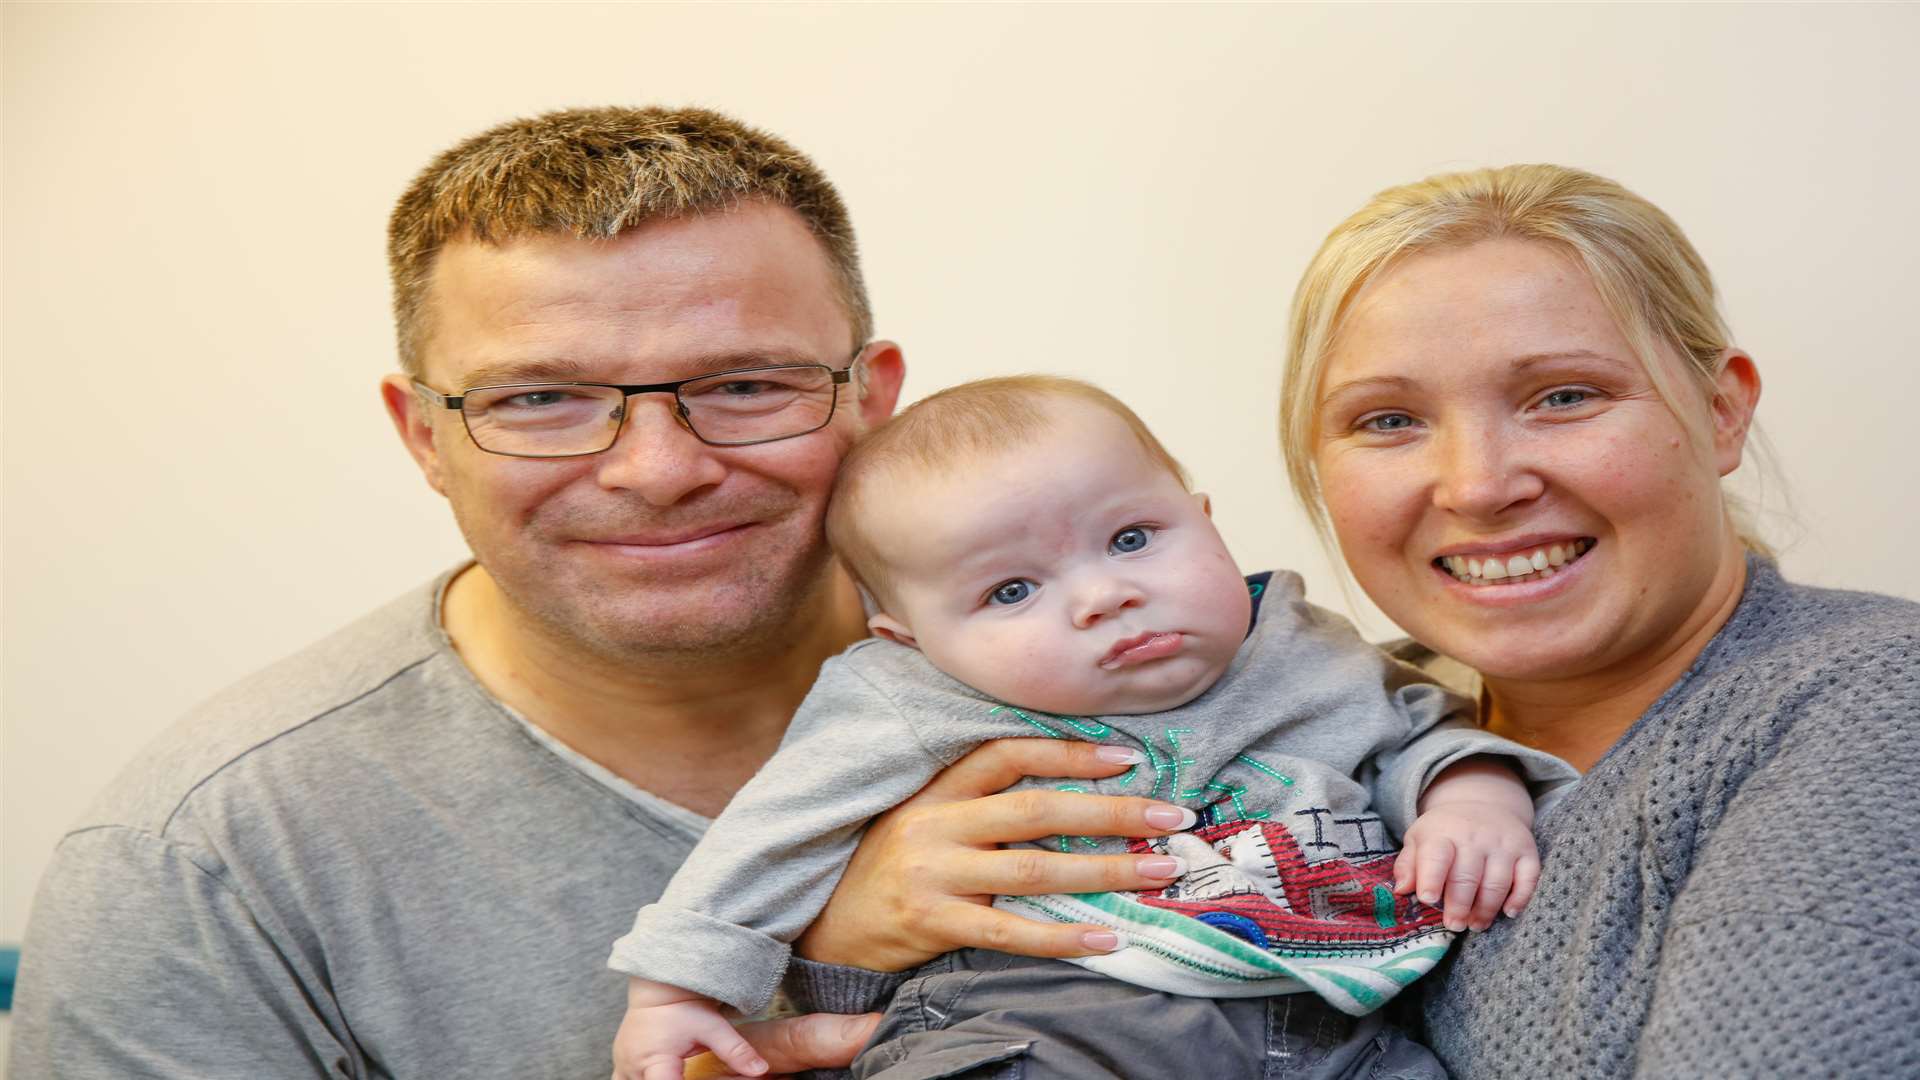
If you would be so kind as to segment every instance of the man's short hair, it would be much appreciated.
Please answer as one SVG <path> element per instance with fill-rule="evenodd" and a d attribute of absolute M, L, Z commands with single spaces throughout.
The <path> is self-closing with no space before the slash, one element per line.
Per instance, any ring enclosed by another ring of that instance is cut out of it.
<path fill-rule="evenodd" d="M 455 145 L 418 174 L 396 205 L 389 223 L 388 250 L 400 363 L 406 373 L 418 377 L 432 322 L 427 300 L 436 259 L 444 244 L 461 238 L 496 244 L 539 233 L 606 240 L 651 221 L 726 210 L 753 200 L 783 206 L 796 212 L 825 249 L 852 327 L 851 349 L 871 338 L 872 319 L 849 215 L 835 189 L 814 163 L 784 140 L 711 110 L 604 107 L 566 110 L 510 121 Z"/>
<path fill-rule="evenodd" d="M 1187 472 L 1129 407 L 1104 390 L 1079 380 L 1043 375 L 1019 375 L 978 380 L 947 388 L 918 401 L 856 443 L 841 465 L 825 523 L 829 541 L 851 574 L 882 608 L 891 611 L 894 585 L 884 557 L 859 529 L 859 516 L 883 482 L 908 474 L 919 476 L 950 474 L 990 457 L 1017 453 L 1054 422 L 1044 406 L 1049 399 L 1079 402 L 1112 414 L 1126 425 L 1149 460 L 1166 469 L 1183 487 L 1192 488 Z"/>

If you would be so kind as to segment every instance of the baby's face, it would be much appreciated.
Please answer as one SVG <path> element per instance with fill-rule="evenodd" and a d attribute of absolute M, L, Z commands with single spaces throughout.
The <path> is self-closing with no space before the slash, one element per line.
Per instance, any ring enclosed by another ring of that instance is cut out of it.
<path fill-rule="evenodd" d="M 874 628 L 920 648 L 940 670 L 1009 704 L 1062 715 L 1135 714 L 1166 710 L 1199 696 L 1225 671 L 1246 635 L 1251 603 L 1242 577 L 1207 514 L 1206 504 L 1142 450 L 1123 420 L 1075 400 L 1048 404 L 1053 430 L 1033 444 L 965 466 L 948 475 L 888 482 L 863 526 L 889 565 L 895 587 L 894 609 L 874 619 Z"/>

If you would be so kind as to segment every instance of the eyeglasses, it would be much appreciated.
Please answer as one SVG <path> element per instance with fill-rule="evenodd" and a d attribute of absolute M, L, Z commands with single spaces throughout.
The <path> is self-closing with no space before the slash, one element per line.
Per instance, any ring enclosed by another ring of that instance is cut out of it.
<path fill-rule="evenodd" d="M 780 365 L 729 370 L 671 382 L 629 385 L 575 382 L 496 385 L 471 388 L 458 395 L 443 395 L 415 379 L 416 390 L 445 409 L 458 410 L 475 445 L 484 452 L 524 458 L 558 458 L 590 455 L 608 450 L 618 438 L 627 414 L 627 398 L 640 393 L 671 393 L 675 399 L 674 417 L 703 444 L 728 447 L 752 445 L 802 436 L 827 426 L 835 412 L 839 387 L 851 381 L 852 362 L 843 370 L 820 364 Z"/>

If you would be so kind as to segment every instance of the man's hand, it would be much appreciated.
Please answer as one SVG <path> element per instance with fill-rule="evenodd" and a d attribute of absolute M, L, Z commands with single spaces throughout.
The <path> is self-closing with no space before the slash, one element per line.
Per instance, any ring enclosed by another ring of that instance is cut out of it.
<path fill-rule="evenodd" d="M 840 1068 L 849 1065 L 871 1038 L 881 1019 L 880 1014 L 848 1015 L 818 1013 L 738 1025 L 737 1030 L 758 1051 L 776 1076 L 816 1069 Z M 686 1061 L 685 1080 L 736 1080 L 742 1075 L 732 1071 L 711 1054 L 703 1054 Z"/>
<path fill-rule="evenodd" d="M 1533 807 L 1524 785 L 1512 769 L 1492 758 L 1471 758 L 1448 767 L 1429 785 L 1420 802 L 1420 815 L 1407 832 L 1395 864 L 1395 892 L 1402 895 L 1415 893 L 1423 904 L 1442 907 L 1443 922 L 1449 930 L 1488 930 L 1498 912 L 1517 917 L 1531 899 L 1539 880 L 1540 862 L 1532 831 Z"/>
<path fill-rule="evenodd" d="M 999 844 L 1040 840 L 1048 836 L 1154 837 L 1192 826 L 1194 812 L 1154 800 L 1041 790 L 1005 791 L 1023 777 L 1102 778 L 1118 774 L 1142 761 L 1138 751 L 1075 741 L 1007 738 L 981 746 L 943 771 L 915 796 L 874 820 L 825 910 L 795 945 L 800 954 L 812 960 L 884 971 L 906 970 L 954 948 L 979 947 L 1039 957 L 1077 957 L 1112 951 L 1122 946 L 1117 934 L 1102 927 L 1045 924 L 991 908 L 997 894 L 1025 895 L 1162 888 L 1181 871 L 1177 860 L 1165 856 L 1064 854 L 1027 849 L 1001 850 Z"/>

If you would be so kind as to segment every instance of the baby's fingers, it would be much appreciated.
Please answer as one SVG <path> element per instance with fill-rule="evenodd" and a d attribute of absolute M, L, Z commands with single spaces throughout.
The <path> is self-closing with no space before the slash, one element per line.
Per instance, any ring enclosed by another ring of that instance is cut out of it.
<path fill-rule="evenodd" d="M 1414 859 L 1415 893 L 1423 904 L 1436 907 L 1440 906 L 1456 853 L 1453 843 L 1445 838 L 1424 840 L 1417 849 Z"/>
<path fill-rule="evenodd" d="M 1514 878 L 1515 871 L 1511 856 L 1495 855 L 1486 859 L 1484 873 L 1474 902 L 1468 917 L 1469 926 L 1474 930 L 1483 931 L 1491 927 L 1510 891 Z"/>
<path fill-rule="evenodd" d="M 1396 856 L 1393 869 L 1394 884 L 1393 890 L 1396 896 L 1408 895 L 1414 891 L 1416 883 L 1416 864 L 1418 847 L 1416 842 L 1409 840 L 1407 844 Z"/>
<path fill-rule="evenodd" d="M 1509 918 L 1516 917 L 1523 911 L 1532 898 L 1540 879 L 1541 865 L 1537 855 L 1530 853 L 1520 856 L 1516 864 L 1514 884 L 1504 909 L 1505 913 Z"/>
<path fill-rule="evenodd" d="M 1447 872 L 1444 893 L 1443 921 L 1448 930 L 1461 931 L 1466 929 L 1485 874 L 1485 852 L 1470 848 L 1465 850 L 1454 850 L 1451 869 Z"/>
<path fill-rule="evenodd" d="M 751 1044 L 727 1021 L 716 1015 L 695 1034 L 698 1040 L 716 1057 L 735 1072 L 744 1076 L 759 1076 L 767 1071 L 768 1066 Z M 679 1073 L 677 1069 L 674 1075 L 662 1080 L 678 1080 Z M 647 1080 L 654 1080 L 650 1070 Z"/>

